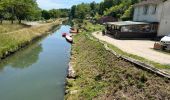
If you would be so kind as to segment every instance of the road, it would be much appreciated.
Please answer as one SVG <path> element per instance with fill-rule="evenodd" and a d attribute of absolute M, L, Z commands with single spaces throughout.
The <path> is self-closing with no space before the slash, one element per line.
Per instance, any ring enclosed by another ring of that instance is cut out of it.
<path fill-rule="evenodd" d="M 109 43 L 117 47 L 123 51 L 124 51 L 131 54 L 137 55 L 141 57 L 143 57 L 149 60 L 162 64 L 168 64 L 169 66 L 170 62 L 170 55 L 160 52 L 156 51 L 152 49 L 155 42 L 150 40 L 118 40 L 113 38 L 106 35 L 107 36 L 102 36 L 102 35 L 101 31 L 100 33 L 95 32 L 91 34 L 93 35 L 93 36 L 101 40 Z"/>

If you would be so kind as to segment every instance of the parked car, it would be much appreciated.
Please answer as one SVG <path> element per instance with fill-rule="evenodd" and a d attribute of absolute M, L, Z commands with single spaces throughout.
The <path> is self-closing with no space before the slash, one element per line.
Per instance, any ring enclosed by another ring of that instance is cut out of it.
<path fill-rule="evenodd" d="M 160 41 L 161 46 L 162 44 L 162 49 L 165 50 L 170 50 L 170 34 L 166 36 L 164 36 Z"/>
<path fill-rule="evenodd" d="M 163 37 L 160 41 L 161 45 L 166 46 L 170 45 L 170 34 L 168 35 Z"/>

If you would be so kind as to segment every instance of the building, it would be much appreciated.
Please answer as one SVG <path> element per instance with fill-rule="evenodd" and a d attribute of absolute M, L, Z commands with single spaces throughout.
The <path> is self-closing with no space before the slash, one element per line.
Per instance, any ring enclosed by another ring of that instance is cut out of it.
<path fill-rule="evenodd" d="M 114 38 L 120 39 L 131 38 L 153 38 L 157 36 L 157 29 L 151 28 L 154 26 L 154 22 L 153 24 L 151 23 L 143 22 L 127 21 L 121 21 L 117 22 L 109 22 L 105 23 L 106 28 L 106 32 L 107 34 L 111 34 Z"/>
<path fill-rule="evenodd" d="M 133 21 L 142 22 L 156 23 L 154 24 L 153 24 L 152 28 L 157 28 L 157 36 L 159 37 L 164 36 L 168 34 L 170 34 L 170 10 L 169 12 L 170 8 L 170 0 L 145 0 L 139 3 L 134 5 L 134 12 Z M 155 24 L 157 23 L 157 25 Z"/>

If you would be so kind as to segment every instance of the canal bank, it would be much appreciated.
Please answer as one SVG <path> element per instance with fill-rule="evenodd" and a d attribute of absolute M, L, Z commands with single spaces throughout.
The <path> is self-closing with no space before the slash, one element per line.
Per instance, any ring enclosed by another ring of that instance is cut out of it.
<path fill-rule="evenodd" d="M 68 64 L 70 59 L 70 53 L 71 45 L 63 38 L 61 33 L 65 32 L 69 33 L 70 26 L 68 26 L 62 25 L 60 28 L 53 33 L 48 35 L 48 36 L 32 44 L 27 47 L 22 49 L 9 57 L 1 61 L 0 66 L 0 100 L 62 100 L 64 99 L 65 87 L 65 81 L 67 73 Z"/>
<path fill-rule="evenodd" d="M 170 80 L 160 77 L 159 76 L 152 73 L 139 68 L 135 65 L 117 57 L 111 52 L 105 49 L 105 47 L 101 43 L 94 39 L 90 36 L 91 34 L 95 29 L 98 30 L 98 28 L 94 25 L 87 23 L 86 24 L 84 28 L 89 31 L 84 31 L 78 35 L 74 36 L 74 43 L 72 46 L 71 64 L 73 67 L 76 73 L 76 78 L 74 79 L 68 80 L 66 89 L 69 91 L 75 91 L 73 92 L 68 92 L 65 97 L 66 100 L 77 100 L 82 99 L 93 100 L 91 99 L 100 100 L 105 100 L 110 99 L 108 100 L 119 99 L 126 99 L 131 100 L 138 99 L 136 100 L 145 99 L 151 99 L 155 100 L 160 99 L 166 100 L 170 99 Z"/>
<path fill-rule="evenodd" d="M 15 31 L 11 32 L 3 33 L 0 34 L 0 60 L 5 58 L 16 52 L 20 49 L 24 47 L 38 39 L 50 33 L 58 26 L 59 26 L 60 23 L 66 19 L 57 19 L 55 22 L 40 24 L 36 26 L 31 26 L 27 28 L 25 28 Z"/>

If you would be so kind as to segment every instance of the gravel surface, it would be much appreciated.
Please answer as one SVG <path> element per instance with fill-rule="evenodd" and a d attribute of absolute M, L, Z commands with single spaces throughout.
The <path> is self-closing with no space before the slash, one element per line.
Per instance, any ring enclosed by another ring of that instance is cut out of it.
<path fill-rule="evenodd" d="M 127 52 L 128 53 L 140 56 L 152 61 L 157 62 L 163 64 L 170 64 L 170 55 L 160 52 L 156 51 L 152 49 L 154 45 L 155 42 L 150 40 L 118 40 L 113 38 L 106 35 L 107 36 L 102 36 L 102 35 L 101 31 L 100 33 L 99 33 L 96 32 L 92 33 L 95 37 L 101 40 L 109 43 L 112 44 L 117 47 L 123 51 Z"/>

